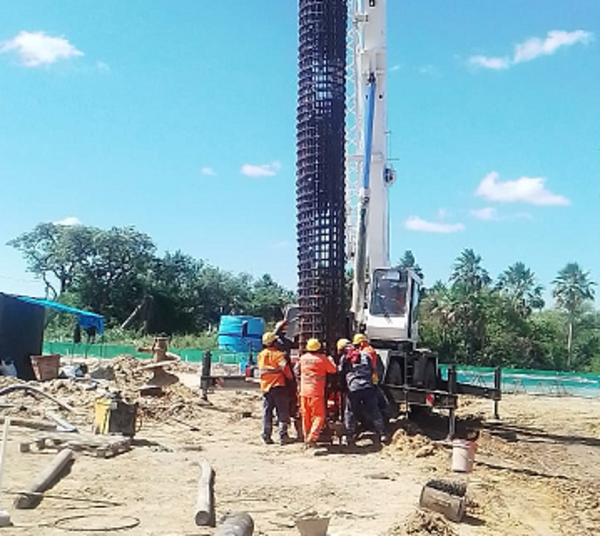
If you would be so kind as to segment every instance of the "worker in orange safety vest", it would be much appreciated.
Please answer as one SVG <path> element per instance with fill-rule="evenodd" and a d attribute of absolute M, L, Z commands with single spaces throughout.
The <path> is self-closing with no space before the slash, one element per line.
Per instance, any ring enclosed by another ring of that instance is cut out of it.
<path fill-rule="evenodd" d="M 319 352 L 321 345 L 317 339 L 309 339 L 306 344 L 306 352 L 301 356 L 297 365 L 296 372 L 300 379 L 301 410 L 305 442 L 308 447 L 314 447 L 325 424 L 326 416 L 326 402 L 325 398 L 326 376 L 337 372 L 336 365 L 332 359 Z"/>
<path fill-rule="evenodd" d="M 264 348 L 257 356 L 261 390 L 263 394 L 263 424 L 262 439 L 267 444 L 273 444 L 272 436 L 273 414 L 276 410 L 279 428 L 279 438 L 281 445 L 291 442 L 288 433 L 288 429 L 290 417 L 289 412 L 289 392 L 286 386 L 286 381 L 292 378 L 292 372 L 286 361 L 284 353 L 275 347 L 276 335 L 271 332 L 265 332 L 262 337 Z"/>

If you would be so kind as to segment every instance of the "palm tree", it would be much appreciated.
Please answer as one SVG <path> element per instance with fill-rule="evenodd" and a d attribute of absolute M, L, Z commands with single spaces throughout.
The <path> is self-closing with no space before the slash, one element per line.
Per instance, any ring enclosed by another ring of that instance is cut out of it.
<path fill-rule="evenodd" d="M 414 255 L 411 250 L 406 250 L 402 257 L 398 263 L 397 268 L 411 268 L 422 280 L 424 277 L 423 270 L 417 263 Z"/>
<path fill-rule="evenodd" d="M 450 278 L 451 281 L 464 287 L 469 292 L 476 292 L 487 286 L 492 282 L 488 272 L 481 265 L 481 256 L 475 254 L 472 249 L 465 249 L 456 260 L 453 267 L 453 271 Z"/>
<path fill-rule="evenodd" d="M 536 278 L 533 272 L 521 262 L 517 262 L 506 269 L 498 278 L 497 288 L 508 296 L 514 308 L 524 316 L 529 316 L 533 310 L 544 308 L 545 303 L 542 297 L 543 287 L 536 283 Z"/>
<path fill-rule="evenodd" d="M 558 275 L 553 282 L 554 286 L 553 295 L 555 297 L 557 305 L 567 313 L 568 323 L 567 349 L 568 357 L 567 365 L 570 369 L 572 361 L 572 352 L 574 325 L 577 313 L 585 303 L 594 299 L 594 291 L 593 287 L 596 283 L 591 280 L 589 272 L 584 272 L 578 263 L 568 263 L 563 269 L 559 271 Z"/>

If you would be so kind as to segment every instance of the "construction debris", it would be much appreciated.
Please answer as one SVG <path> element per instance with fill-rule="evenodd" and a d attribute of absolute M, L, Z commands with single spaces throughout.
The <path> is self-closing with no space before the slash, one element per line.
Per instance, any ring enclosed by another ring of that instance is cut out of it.
<path fill-rule="evenodd" d="M 449 481 L 439 480 L 430 480 L 423 488 L 421 494 L 419 504 L 421 507 L 444 515 L 448 519 L 455 522 L 460 522 L 464 516 L 465 512 L 465 501 L 466 485 Z"/>
<path fill-rule="evenodd" d="M 15 498 L 14 505 L 15 509 L 29 509 L 36 508 L 42 500 L 42 493 L 51 488 L 65 473 L 70 466 L 73 456 L 73 450 L 66 448 L 61 450 L 48 466 L 39 474 L 26 491 L 21 493 Z"/>
<path fill-rule="evenodd" d="M 215 527 L 214 482 L 215 474 L 211 466 L 207 460 L 201 458 L 200 463 L 201 473 L 198 484 L 198 490 L 195 515 L 194 517 L 196 526 L 208 526 Z"/>
<path fill-rule="evenodd" d="M 241 513 L 233 513 L 225 517 L 224 521 L 217 530 L 214 536 L 252 536 L 254 529 L 254 522 L 252 518 L 249 514 L 243 512 Z"/>
<path fill-rule="evenodd" d="M 55 435 L 44 435 L 30 441 L 20 442 L 19 447 L 20 453 L 39 452 L 53 450 L 57 450 L 66 447 L 86 455 L 102 458 L 110 458 L 128 451 L 131 449 L 132 439 L 128 437 L 116 435 L 107 436 L 77 435 L 78 436 L 54 434 Z"/>

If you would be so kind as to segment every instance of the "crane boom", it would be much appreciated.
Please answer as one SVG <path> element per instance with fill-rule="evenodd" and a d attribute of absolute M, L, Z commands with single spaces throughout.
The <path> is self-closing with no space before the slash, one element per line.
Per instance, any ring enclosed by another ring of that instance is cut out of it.
<path fill-rule="evenodd" d="M 355 251 L 352 308 L 356 321 L 360 323 L 364 321 L 367 281 L 371 278 L 374 268 L 389 267 L 389 230 L 388 187 L 393 181 L 393 174 L 387 165 L 386 118 L 386 0 L 364 0 L 355 4 L 354 23 L 358 29 L 359 43 L 354 55 L 355 67 L 359 83 L 357 90 L 359 95 L 356 112 L 359 117 L 358 123 L 363 125 L 364 131 L 358 151 L 363 153 L 362 178 L 359 196 Z"/>

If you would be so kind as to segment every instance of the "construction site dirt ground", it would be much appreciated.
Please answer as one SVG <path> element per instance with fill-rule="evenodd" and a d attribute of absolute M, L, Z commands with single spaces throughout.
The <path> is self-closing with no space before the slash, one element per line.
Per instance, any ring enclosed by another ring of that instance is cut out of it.
<path fill-rule="evenodd" d="M 492 401 L 465 398 L 459 412 L 474 426 L 481 426 L 475 469 L 467 478 L 450 472 L 451 450 L 434 442 L 446 432 L 444 420 L 435 416 L 416 423 L 400 419 L 392 443 L 378 452 L 369 448 L 370 440 L 364 439 L 355 453 L 305 451 L 300 444 L 264 446 L 260 438 L 260 395 L 258 391 L 216 391 L 209 396 L 211 405 L 200 405 L 197 392 L 178 415 L 145 420 L 131 450 L 108 460 L 78 454 L 72 468 L 35 510 L 13 510 L 11 492 L 24 489 L 54 454 L 46 451 L 19 453 L 19 442 L 35 438 L 41 433 L 13 425 L 8 446 L 0 509 L 10 510 L 14 527 L 1 529 L 3 534 L 52 536 L 67 533 L 59 520 L 82 515 L 66 522 L 83 534 L 118 533 L 111 529 L 133 516 L 140 525 L 117 534 L 141 535 L 212 535 L 215 530 L 195 527 L 194 516 L 200 457 L 207 458 L 217 473 L 215 486 L 217 518 L 230 511 L 246 511 L 254 518 L 256 535 L 295 535 L 294 514 L 311 509 L 331 516 L 330 536 L 425 534 L 452 535 L 592 535 L 600 533 L 599 481 L 600 477 L 600 400 L 507 395 L 500 405 L 502 423 L 491 424 Z M 436 517 L 416 515 L 421 488 L 431 478 L 468 479 L 467 517 L 458 525 Z M 196 374 L 181 374 L 183 382 L 195 387 L 199 382 Z M 89 418 L 89 406 L 82 415 L 82 422 Z M 92 501 L 111 501 L 110 506 Z"/>

